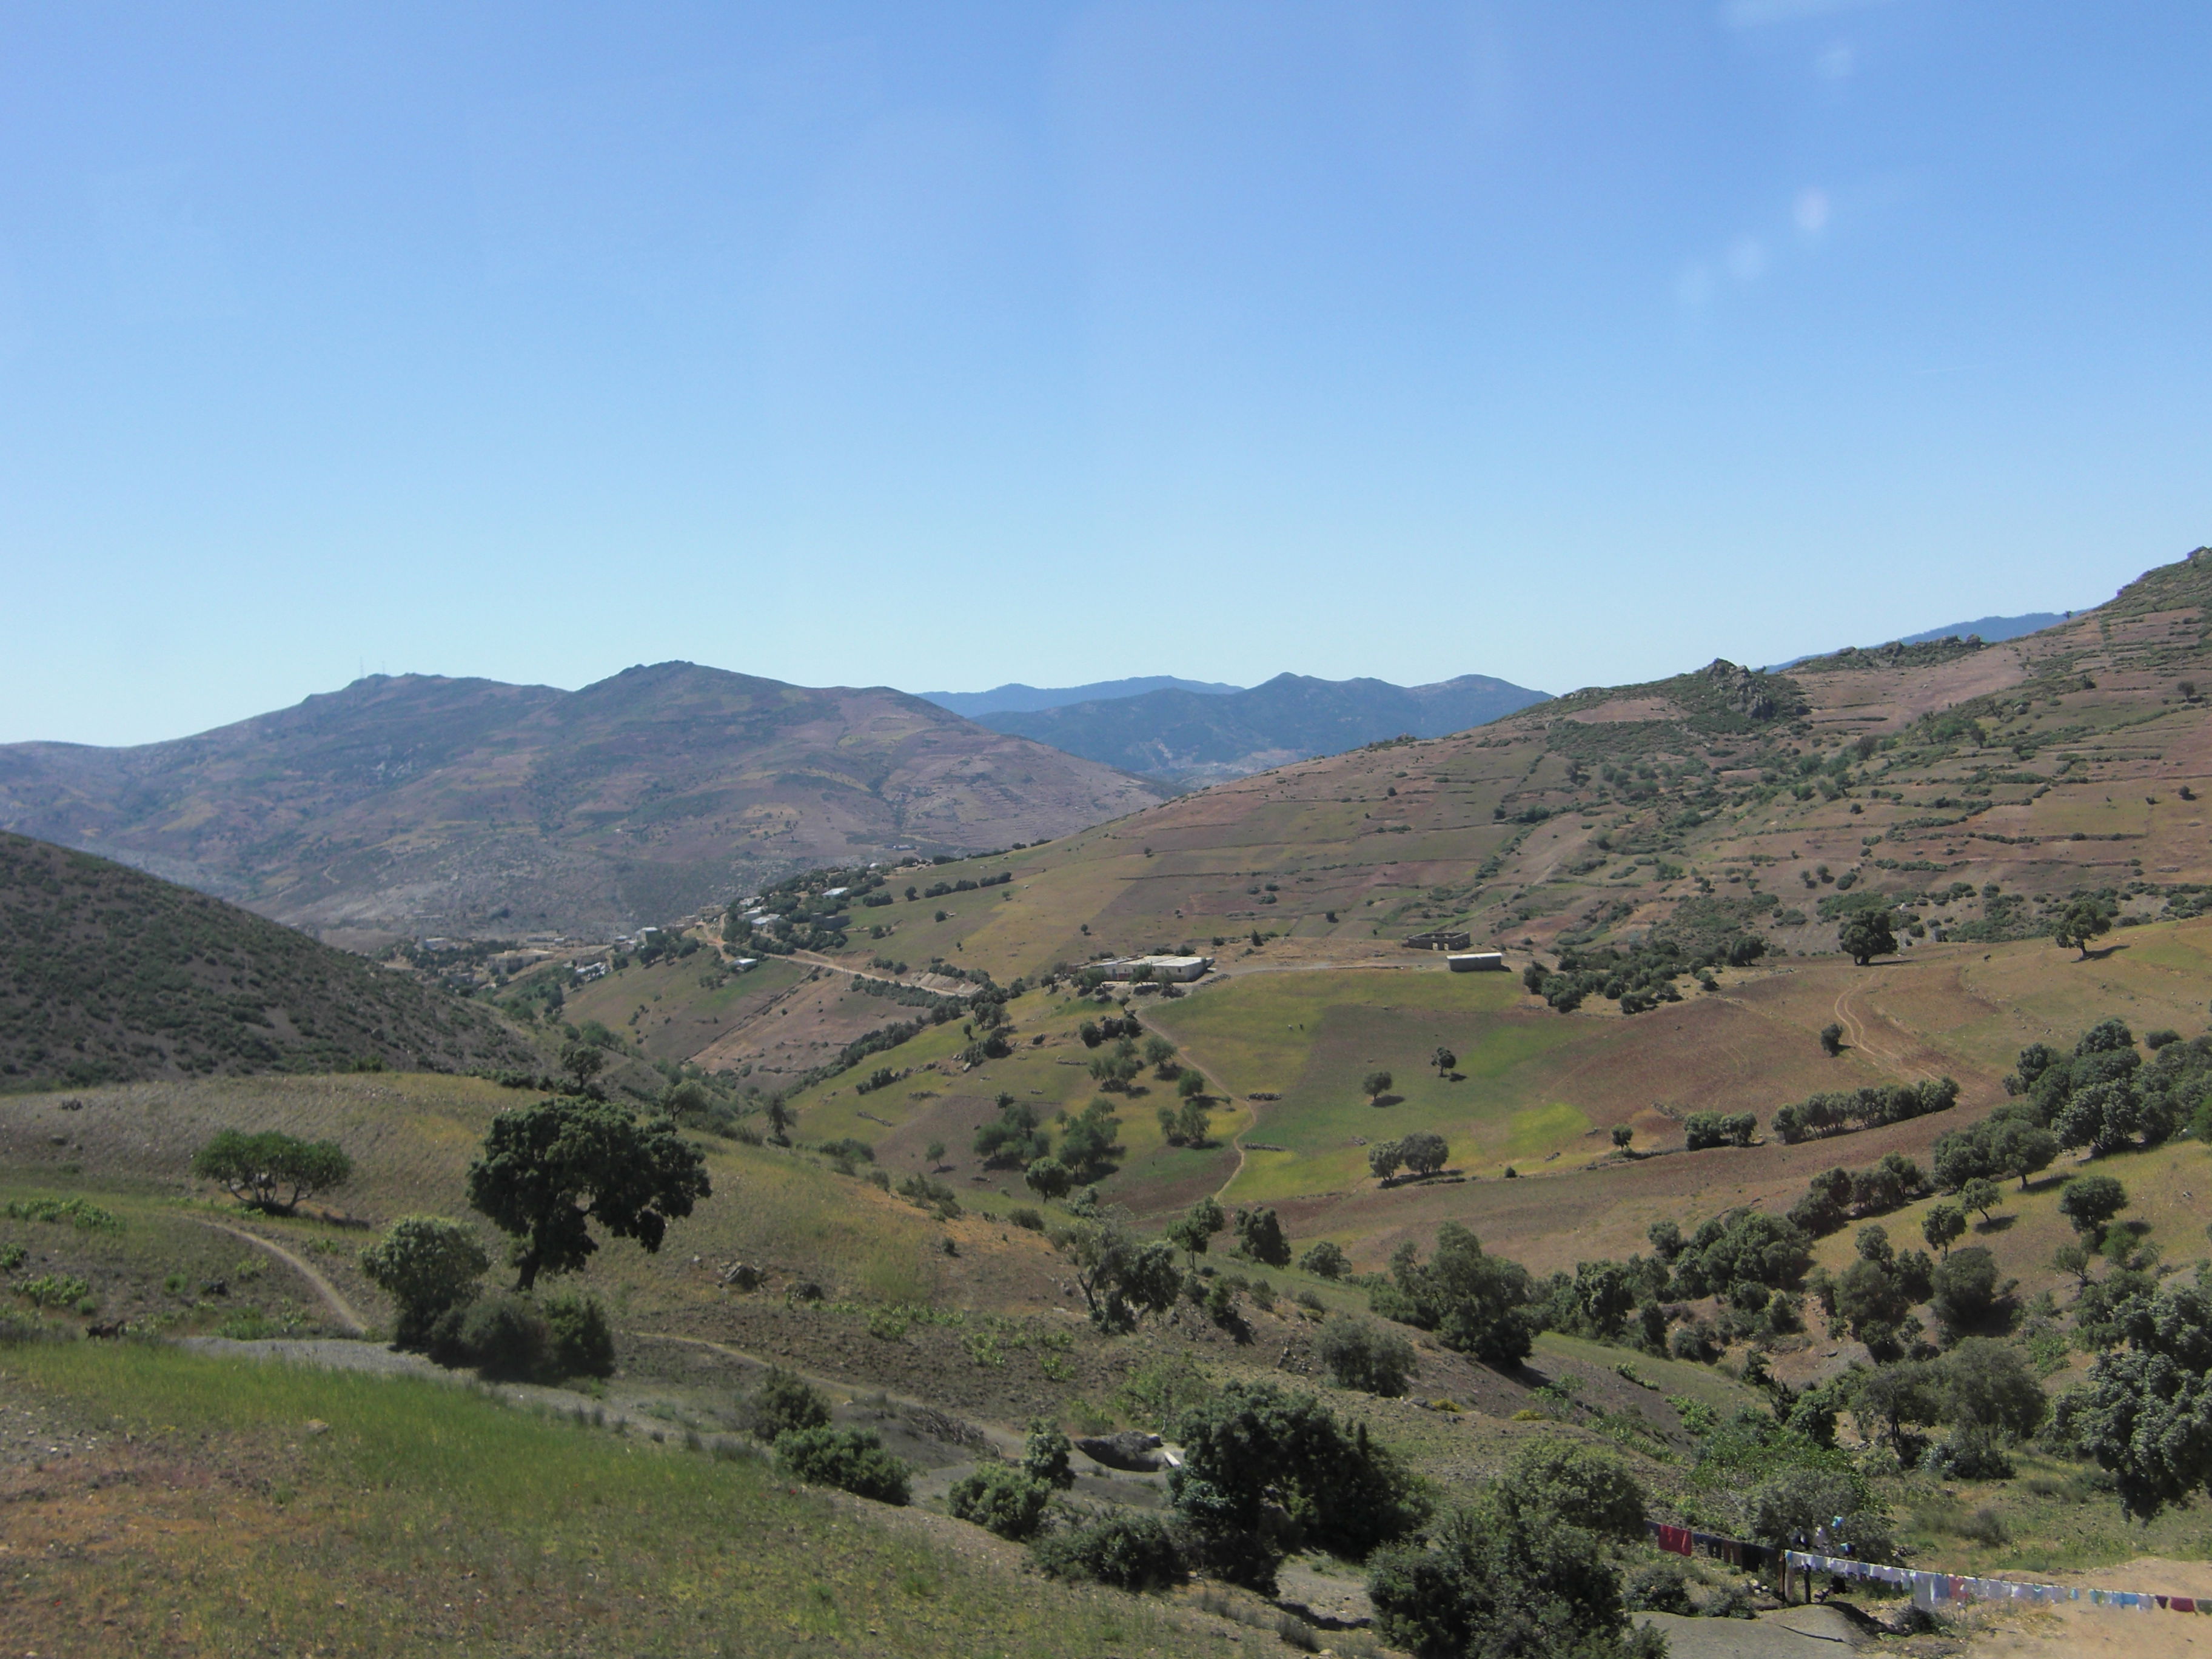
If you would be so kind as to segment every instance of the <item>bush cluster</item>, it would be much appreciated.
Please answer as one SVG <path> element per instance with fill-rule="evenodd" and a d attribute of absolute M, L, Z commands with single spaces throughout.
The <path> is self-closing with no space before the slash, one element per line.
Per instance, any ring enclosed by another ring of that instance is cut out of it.
<path fill-rule="evenodd" d="M 1865 1087 L 1854 1091 L 1817 1093 L 1799 1103 L 1779 1108 L 1772 1120 L 1772 1132 L 1787 1144 L 1847 1133 L 1948 1109 L 1956 1103 L 1960 1091 L 1958 1083 L 1947 1077 L 1918 1083 Z"/>

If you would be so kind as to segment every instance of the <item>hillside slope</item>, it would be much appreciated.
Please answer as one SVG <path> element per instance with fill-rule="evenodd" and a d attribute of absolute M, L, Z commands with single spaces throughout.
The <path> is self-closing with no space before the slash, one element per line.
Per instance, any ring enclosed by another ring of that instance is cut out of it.
<path fill-rule="evenodd" d="M 27 838 L 0 832 L 0 1087 L 13 1090 L 223 1073 L 343 1070 L 366 1061 L 417 1071 L 532 1064 L 532 1048 L 489 1012 L 365 963 L 252 914 L 122 866 Z"/>
<path fill-rule="evenodd" d="M 1368 678 L 1337 682 L 1285 673 L 1248 690 L 1217 695 L 1170 690 L 1034 711 L 1006 711 L 977 716 L 995 729 L 1036 738 L 1077 756 L 1188 785 L 1239 776 L 1290 761 L 1333 753 L 1404 734 L 1431 738 L 1473 727 L 1545 699 L 1545 694 L 1479 674 L 1408 689 Z"/>
<path fill-rule="evenodd" d="M 2212 551 L 2148 572 L 2111 602 L 2058 628 L 1998 644 L 1948 641 L 1836 653 L 1778 676 L 1722 664 L 1645 685 L 1581 690 L 1449 738 L 1373 746 L 1238 780 L 1009 859 L 1014 882 L 990 903 L 953 904 L 942 924 L 902 907 L 898 954 L 916 962 L 936 953 L 1007 976 L 1098 954 L 1261 933 L 1285 936 L 1267 951 L 1310 963 L 1400 957 L 1399 939 L 1436 926 L 1545 951 L 1622 943 L 1661 927 L 1702 936 L 1754 931 L 1771 951 L 1832 951 L 1844 916 L 1867 905 L 1898 912 L 1902 938 L 1996 940 L 2045 934 L 2069 895 L 2099 893 L 2117 920 L 2196 913 L 2212 883 Z"/>
<path fill-rule="evenodd" d="M 678 662 L 633 669 L 577 691 L 429 677 L 372 678 L 291 708 L 183 740 L 118 750 L 37 743 L 0 747 L 0 826 L 120 859 L 304 927 L 376 933 L 607 932 L 694 910 L 806 863 L 873 855 L 896 844 L 954 852 L 1056 836 L 1153 803 L 1160 791 L 1141 781 L 969 722 L 890 689 L 806 689 Z"/>

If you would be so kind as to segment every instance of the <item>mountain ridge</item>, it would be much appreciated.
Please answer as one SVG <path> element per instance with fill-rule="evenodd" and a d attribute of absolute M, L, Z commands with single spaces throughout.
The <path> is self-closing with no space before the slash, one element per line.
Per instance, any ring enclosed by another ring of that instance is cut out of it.
<path fill-rule="evenodd" d="M 982 717 L 993 728 L 1046 742 L 1075 755 L 1188 787 L 1241 776 L 1287 763 L 1344 751 L 1403 734 L 1432 738 L 1480 725 L 1546 700 L 1547 694 L 1478 674 L 1411 688 L 1365 678 L 1335 682 L 1285 672 L 1245 691 L 1218 696 L 1164 690 L 1030 713 L 1005 713 Z"/>
<path fill-rule="evenodd" d="M 125 749 L 33 743 L 0 746 L 0 826 L 149 868 L 288 922 L 351 938 L 423 931 L 610 933 L 687 913 L 806 864 L 911 848 L 957 854 L 1066 833 L 1159 799 L 1158 786 L 975 724 L 893 688 L 803 688 L 695 664 L 638 665 L 573 692 L 475 678 L 373 676 L 296 705 L 185 738 Z"/>
<path fill-rule="evenodd" d="M 963 693 L 937 691 L 917 694 L 927 701 L 971 719 L 1000 712 L 1033 712 L 1085 702 L 1113 700 L 1163 690 L 1178 690 L 1202 695 L 1224 695 L 1249 689 L 1224 683 L 1195 681 L 1164 675 L 1135 677 L 1060 688 L 1040 688 L 1017 682 L 1007 683 L 982 692 Z"/>

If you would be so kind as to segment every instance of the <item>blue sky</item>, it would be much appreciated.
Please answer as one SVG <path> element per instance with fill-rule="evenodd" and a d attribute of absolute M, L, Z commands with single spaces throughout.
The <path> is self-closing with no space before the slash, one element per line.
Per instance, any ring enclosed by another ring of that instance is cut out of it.
<path fill-rule="evenodd" d="M 0 738 L 141 742 L 246 717 L 380 668 L 574 684 L 675 656 L 794 681 L 962 690 L 1161 672 L 1250 683 L 1282 670 L 1417 681 L 1480 672 L 1555 690 L 1887 637 L 1964 617 L 2078 606 L 2211 538 L 2212 9 L 2199 5 L 1723 0 L 1703 4 L 1026 4 L 996 6 L 0 6 L 0 568 L 13 622 L 0 662 Z"/>

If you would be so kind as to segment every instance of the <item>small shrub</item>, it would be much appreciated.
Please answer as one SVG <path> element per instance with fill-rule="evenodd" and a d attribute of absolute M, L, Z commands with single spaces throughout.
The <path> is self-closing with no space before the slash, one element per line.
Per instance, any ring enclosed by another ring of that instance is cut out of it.
<path fill-rule="evenodd" d="M 1342 1249 L 1332 1242 L 1322 1241 L 1310 1247 L 1300 1260 L 1299 1266 L 1305 1271 L 1330 1280 L 1341 1279 L 1350 1269 L 1350 1260 Z"/>
<path fill-rule="evenodd" d="M 472 1301 L 478 1280 L 489 1266 L 489 1258 L 471 1228 L 440 1217 L 413 1215 L 397 1218 L 381 1242 L 360 1252 L 360 1264 L 365 1274 L 394 1299 L 398 1314 L 395 1345 L 402 1349 L 422 1350 L 446 1314 Z"/>
<path fill-rule="evenodd" d="M 1755 1610 L 1747 1590 L 1740 1583 L 1728 1583 L 1707 1598 L 1701 1610 L 1705 1617 L 1752 1619 L 1755 1617 Z"/>
<path fill-rule="evenodd" d="M 1676 1327 L 1669 1338 L 1668 1351 L 1672 1358 L 1706 1364 L 1717 1357 L 1719 1351 L 1711 1326 L 1705 1321 L 1700 1320 L 1694 1322 Z"/>
<path fill-rule="evenodd" d="M 1629 1575 L 1625 1593 L 1626 1604 L 1632 1611 L 1649 1611 L 1687 1615 L 1696 1611 L 1689 1590 L 1689 1571 L 1677 1560 L 1664 1559 L 1642 1563 Z"/>
<path fill-rule="evenodd" d="M 82 1230 L 121 1231 L 122 1221 L 114 1213 L 77 1196 L 62 1199 L 40 1198 L 9 1201 L 0 1213 L 9 1218 L 61 1223 L 67 1223 Z"/>
<path fill-rule="evenodd" d="M 550 1380 L 575 1376 L 606 1377 L 614 1374 L 616 1360 L 613 1334 L 603 1305 L 587 1292 L 558 1291 L 545 1296 L 539 1304 L 550 1331 L 545 1358 Z"/>
<path fill-rule="evenodd" d="M 40 1308 L 65 1307 L 75 1304 L 88 1294 L 90 1286 L 85 1279 L 72 1275 L 48 1273 L 16 1281 L 13 1287 L 16 1292 Z"/>
<path fill-rule="evenodd" d="M 1994 1548 L 2008 1542 L 2008 1535 L 2002 1518 L 1994 1510 L 1985 1507 L 1977 1510 L 1954 1528 L 1961 1537 Z"/>
<path fill-rule="evenodd" d="M 27 1249 L 20 1243 L 0 1244 L 0 1272 L 12 1271 L 22 1265 L 27 1256 Z M 171 1275 L 173 1280 L 180 1279 L 179 1275 Z"/>
<path fill-rule="evenodd" d="M 1018 1206 L 1009 1212 L 1008 1219 L 1013 1226 L 1030 1231 L 1042 1232 L 1044 1228 L 1044 1219 L 1040 1211 L 1031 1206 Z"/>
<path fill-rule="evenodd" d="M 1051 1488 L 1064 1490 L 1073 1486 L 1074 1478 L 1071 1464 L 1073 1444 L 1056 1425 L 1041 1420 L 1031 1425 L 1025 1443 L 1020 1468 L 1027 1476 Z"/>
<path fill-rule="evenodd" d="M 909 1503 L 911 1471 L 905 1462 L 884 1450 L 878 1436 L 872 1430 L 824 1426 L 786 1431 L 775 1443 L 776 1466 L 781 1474 L 811 1485 L 834 1486 L 859 1496 L 895 1505 Z"/>
<path fill-rule="evenodd" d="M 1323 1326 L 1318 1342 L 1319 1355 L 1336 1384 L 1388 1397 L 1402 1396 L 1416 1364 L 1412 1342 L 1399 1334 L 1382 1330 L 1365 1321 L 1341 1314 L 1331 1316 Z"/>
<path fill-rule="evenodd" d="M 1194 1358 L 1187 1353 L 1171 1352 L 1132 1370 L 1115 1395 L 1115 1402 L 1129 1420 L 1164 1433 L 1186 1412 L 1214 1398 L 1219 1391 Z"/>
<path fill-rule="evenodd" d="M 1111 1515 L 1082 1528 L 1039 1539 L 1032 1552 L 1038 1568 L 1051 1577 L 1092 1581 L 1123 1589 L 1141 1590 L 1164 1588 L 1182 1578 L 1183 1569 L 1173 1534 L 1161 1519 L 1146 1513 Z"/>
<path fill-rule="evenodd" d="M 781 1368 L 770 1367 L 744 1401 L 741 1417 L 747 1429 L 757 1437 L 773 1443 L 787 1432 L 826 1427 L 831 1420 L 829 1404 L 820 1394 L 796 1375 Z"/>
<path fill-rule="evenodd" d="M 946 1496 L 949 1512 L 956 1518 L 980 1525 L 1000 1536 L 1017 1540 L 1029 1540 L 1041 1529 L 1047 1514 L 1052 1488 L 1013 1466 L 990 1463 L 976 1469 L 954 1484 Z"/>
<path fill-rule="evenodd" d="M 474 1364 L 482 1377 L 493 1381 L 521 1381 L 537 1377 L 545 1367 L 552 1333 L 548 1321 L 528 1300 L 509 1292 L 481 1297 L 458 1313 L 458 1350 L 464 1363 Z"/>

